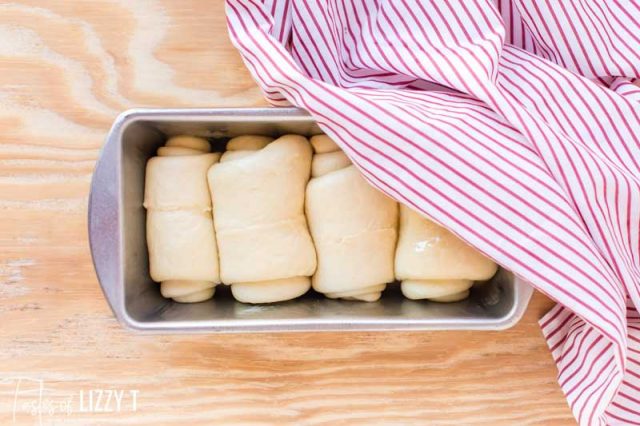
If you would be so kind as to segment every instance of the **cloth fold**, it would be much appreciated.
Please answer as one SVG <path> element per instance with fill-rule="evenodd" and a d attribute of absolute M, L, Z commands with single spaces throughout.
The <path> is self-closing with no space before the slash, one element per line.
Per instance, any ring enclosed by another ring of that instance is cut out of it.
<path fill-rule="evenodd" d="M 569 0 L 560 2 L 548 0 L 226 0 L 230 37 L 267 98 L 275 105 L 296 105 L 309 111 L 352 160 L 371 184 L 408 206 L 422 212 L 560 303 L 540 321 L 558 368 L 558 379 L 577 420 L 583 425 L 640 423 L 640 320 L 637 309 L 640 298 L 640 87 L 634 84 L 640 75 L 640 3 L 636 0 Z"/>

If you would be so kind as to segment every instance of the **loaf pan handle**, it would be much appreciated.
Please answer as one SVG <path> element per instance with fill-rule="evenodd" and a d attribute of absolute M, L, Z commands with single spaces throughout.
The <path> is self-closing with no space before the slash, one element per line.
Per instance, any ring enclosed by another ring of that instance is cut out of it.
<path fill-rule="evenodd" d="M 121 321 L 124 312 L 123 297 L 121 248 L 120 183 L 120 137 L 124 124 L 128 120 L 126 111 L 118 117 L 109 133 L 99 156 L 94 172 L 91 184 L 88 209 L 88 226 L 90 249 L 95 270 L 103 292 L 112 310 L 117 318 Z"/>

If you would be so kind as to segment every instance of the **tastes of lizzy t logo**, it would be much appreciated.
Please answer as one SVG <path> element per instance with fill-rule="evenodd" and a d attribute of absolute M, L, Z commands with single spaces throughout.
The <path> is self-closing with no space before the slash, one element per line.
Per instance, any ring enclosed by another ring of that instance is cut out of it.
<path fill-rule="evenodd" d="M 64 417 L 101 415 L 106 416 L 128 412 L 136 412 L 138 408 L 139 389 L 83 388 L 75 390 L 57 390 L 45 385 L 44 380 L 24 377 L 14 377 L 0 379 L 0 390 L 1 404 L 12 413 L 11 421 L 15 424 L 49 424 Z"/>

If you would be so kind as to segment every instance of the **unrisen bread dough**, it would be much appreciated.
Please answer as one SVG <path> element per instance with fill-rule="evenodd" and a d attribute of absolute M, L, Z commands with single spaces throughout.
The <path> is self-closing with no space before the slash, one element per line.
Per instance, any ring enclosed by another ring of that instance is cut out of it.
<path fill-rule="evenodd" d="M 254 154 L 256 150 L 261 150 L 274 140 L 274 138 L 268 136 L 252 135 L 244 135 L 242 136 L 234 137 L 227 143 L 226 152 L 224 152 L 219 162 L 225 162 L 245 157 Z"/>
<path fill-rule="evenodd" d="M 307 292 L 310 286 L 308 277 L 304 276 L 298 276 L 287 278 L 252 282 L 236 283 L 231 286 L 232 294 L 236 300 L 245 303 L 269 303 L 293 299 Z"/>
<path fill-rule="evenodd" d="M 175 136 L 170 138 L 165 144 L 166 147 L 176 147 L 192 149 L 198 151 L 202 153 L 206 153 L 210 151 L 210 146 L 209 142 L 205 139 L 198 137 L 183 135 Z"/>
<path fill-rule="evenodd" d="M 309 178 L 311 161 L 311 148 L 305 137 L 294 135 L 285 135 L 270 143 L 263 137 L 244 137 L 231 139 L 221 162 L 212 166 L 208 173 L 209 185 L 213 199 L 214 221 L 219 250 L 221 278 L 224 283 L 232 285 L 232 293 L 238 300 L 250 303 L 267 303 L 291 299 L 306 293 L 310 287 L 310 278 L 316 267 L 316 255 L 303 212 L 305 188 Z"/>
<path fill-rule="evenodd" d="M 402 281 L 401 288 L 404 295 L 411 299 L 427 299 L 440 302 L 452 302 L 461 300 L 467 297 L 474 280 L 487 280 L 497 272 L 497 265 L 479 252 L 445 229 L 405 206 L 400 205 L 400 231 L 395 260 L 395 268 L 396 278 Z"/>
<path fill-rule="evenodd" d="M 308 184 L 305 211 L 318 256 L 318 267 L 312 279 L 313 288 L 329 297 L 369 301 L 378 301 L 387 283 L 394 280 L 394 254 L 397 237 L 398 208 L 397 203 L 368 184 L 342 151 L 325 135 L 313 136 L 311 141 L 316 152 L 312 165 L 313 177 Z"/>
<path fill-rule="evenodd" d="M 226 149 L 228 151 L 254 151 L 259 150 L 265 147 L 275 139 L 269 136 L 255 135 L 244 135 L 232 138 L 227 144 Z"/>
<path fill-rule="evenodd" d="M 450 302 L 466 298 L 474 280 L 487 280 L 496 273 L 497 265 L 444 229 L 404 206 L 400 207 L 400 227 L 398 232 L 398 204 L 368 184 L 337 145 L 326 135 L 315 136 L 310 140 L 316 153 L 312 160 L 310 144 L 303 136 L 287 135 L 274 141 L 272 137 L 247 135 L 231 139 L 223 156 L 209 153 L 210 145 L 205 139 L 187 136 L 172 137 L 147 164 L 144 205 L 147 209 L 147 235 L 151 278 L 160 282 L 162 296 L 187 303 L 209 299 L 221 281 L 231 285 L 232 294 L 239 301 L 247 303 L 267 303 L 293 299 L 305 293 L 311 286 L 328 297 L 369 301 L 378 300 L 387 283 L 396 278 L 400 280 L 403 294 L 408 298 Z"/>
<path fill-rule="evenodd" d="M 213 296 L 215 285 L 220 283 L 217 249 L 211 210 L 212 206 L 206 178 L 207 170 L 219 159 L 220 153 L 209 153 L 210 147 L 208 142 L 204 139 L 185 136 L 170 138 L 164 147 L 159 148 L 157 156 L 147 162 L 144 205 L 147 210 L 147 239 L 151 277 L 154 281 L 161 282 L 161 292 L 163 296 L 179 302 L 189 303 L 207 300 Z"/>
<path fill-rule="evenodd" d="M 339 146 L 327 135 L 322 134 L 320 135 L 316 135 L 311 137 L 310 141 L 313 147 L 315 154 L 322 154 L 332 152 L 340 151 Z"/>

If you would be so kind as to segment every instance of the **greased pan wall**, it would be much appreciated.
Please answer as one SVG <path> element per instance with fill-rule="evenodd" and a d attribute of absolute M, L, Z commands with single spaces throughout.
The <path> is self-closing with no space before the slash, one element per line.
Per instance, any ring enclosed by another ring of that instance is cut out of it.
<path fill-rule="evenodd" d="M 222 150 L 227 139 L 241 134 L 263 134 L 275 136 L 288 133 L 311 135 L 321 132 L 313 119 L 301 110 L 293 108 L 240 108 L 234 109 L 144 109 L 126 111 L 117 118 L 107 138 L 94 172 L 89 200 L 89 237 L 94 266 L 104 293 L 115 315 L 124 326 L 136 331 L 172 333 L 359 330 L 437 330 L 470 329 L 498 330 L 513 326 L 522 316 L 531 296 L 532 288 L 503 269 L 489 283 L 474 288 L 468 300 L 450 304 L 406 300 L 402 296 L 397 285 L 389 285 L 380 302 L 364 303 L 327 299 L 312 292 L 299 299 L 271 305 L 247 305 L 235 302 L 225 286 L 218 286 L 214 298 L 206 302 L 194 304 L 181 304 L 160 297 L 159 286 L 149 277 L 145 229 L 146 211 L 142 206 L 146 162 L 169 136 L 184 134 L 206 137 L 213 141 L 214 150 Z"/>

